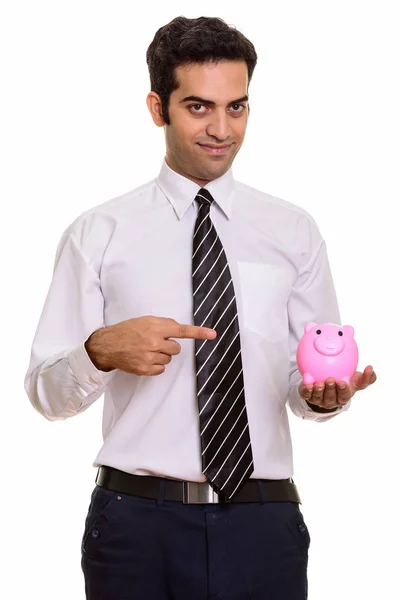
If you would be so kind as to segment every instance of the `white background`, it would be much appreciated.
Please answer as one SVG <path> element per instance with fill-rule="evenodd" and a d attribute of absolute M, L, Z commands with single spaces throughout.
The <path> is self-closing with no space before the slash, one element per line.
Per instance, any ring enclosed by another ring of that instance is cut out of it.
<path fill-rule="evenodd" d="M 251 114 L 246 141 L 233 166 L 236 179 L 300 205 L 313 214 L 327 242 L 344 324 L 353 324 L 360 351 L 360 368 L 372 363 L 380 379 L 371 389 L 357 394 L 348 413 L 322 425 L 291 418 L 295 452 L 296 478 L 303 498 L 303 510 L 312 537 L 309 572 L 309 600 L 399 599 L 398 579 L 400 522 L 398 515 L 399 429 L 398 354 L 400 333 L 397 318 L 399 164 L 399 60 L 400 56 L 398 3 L 394 1 L 223 1 L 183 2 L 86 1 L 4 2 L 0 15 L 1 95 L 1 220 L 2 386 L 1 437 L 2 571 L 0 595 L 8 600 L 27 598 L 84 600 L 83 579 L 80 569 L 80 541 L 96 470 L 91 465 L 101 443 L 101 400 L 82 415 L 63 422 L 47 423 L 30 405 L 23 386 L 32 340 L 51 278 L 56 247 L 64 229 L 83 211 L 156 177 L 164 154 L 164 133 L 153 125 L 144 100 L 150 87 L 144 54 L 156 30 L 176 16 L 219 16 L 242 31 L 255 45 L 259 59 L 250 89 Z"/>

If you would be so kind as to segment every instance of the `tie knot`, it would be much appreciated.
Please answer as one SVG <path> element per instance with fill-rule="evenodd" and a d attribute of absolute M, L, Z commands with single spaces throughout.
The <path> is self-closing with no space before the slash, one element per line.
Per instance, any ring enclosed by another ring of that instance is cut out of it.
<path fill-rule="evenodd" d="M 198 204 L 201 205 L 211 205 L 214 200 L 212 196 L 209 191 L 204 188 L 201 188 L 197 194 L 195 199 Z"/>

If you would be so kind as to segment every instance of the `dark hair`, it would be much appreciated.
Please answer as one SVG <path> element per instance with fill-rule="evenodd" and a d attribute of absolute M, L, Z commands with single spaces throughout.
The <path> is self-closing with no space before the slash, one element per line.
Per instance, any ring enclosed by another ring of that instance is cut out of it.
<path fill-rule="evenodd" d="M 174 68 L 181 65 L 210 62 L 231 61 L 238 61 L 243 60 L 247 63 L 249 83 L 257 61 L 257 55 L 253 44 L 240 32 L 219 18 L 202 17 L 190 19 L 181 16 L 174 19 L 157 31 L 147 51 L 146 56 L 150 77 L 151 90 L 157 93 L 161 99 L 164 122 L 170 124 L 168 108 L 171 93 L 179 87 Z"/>

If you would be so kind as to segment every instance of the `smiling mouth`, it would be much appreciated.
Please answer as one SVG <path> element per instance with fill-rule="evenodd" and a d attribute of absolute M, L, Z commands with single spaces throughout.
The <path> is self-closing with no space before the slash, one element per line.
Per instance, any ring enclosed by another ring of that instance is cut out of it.
<path fill-rule="evenodd" d="M 215 154 L 217 155 L 221 154 L 225 154 L 230 148 L 232 144 L 221 146 L 215 146 L 204 144 L 199 144 L 205 151 L 211 154 Z"/>

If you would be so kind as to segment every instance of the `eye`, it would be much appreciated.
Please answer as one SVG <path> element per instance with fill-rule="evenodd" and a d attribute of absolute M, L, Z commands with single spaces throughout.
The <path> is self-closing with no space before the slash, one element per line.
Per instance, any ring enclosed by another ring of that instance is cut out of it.
<path fill-rule="evenodd" d="M 343 336 L 343 332 L 341 331 L 339 331 L 338 334 L 339 336 Z"/>
<path fill-rule="evenodd" d="M 244 112 L 246 108 L 246 105 L 238 103 L 235 103 L 230 106 L 231 111 L 236 114 L 240 114 Z"/>
<path fill-rule="evenodd" d="M 207 107 L 203 104 L 198 103 L 196 104 L 192 104 L 188 106 L 189 110 L 195 114 L 203 114 L 207 111 Z"/>
<path fill-rule="evenodd" d="M 319 335 L 322 333 L 320 329 L 319 328 L 316 332 L 318 336 Z"/>

